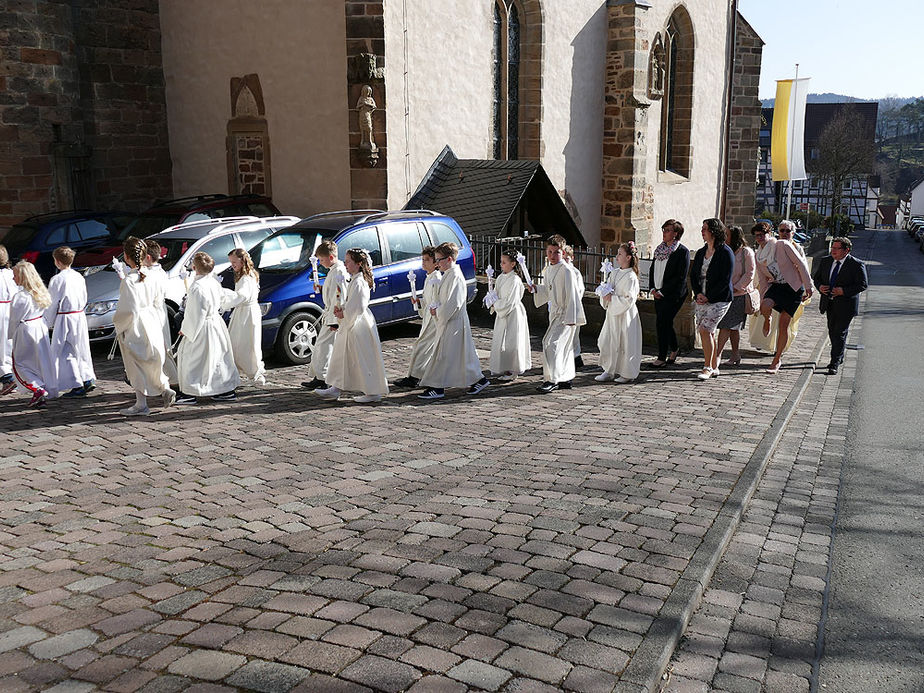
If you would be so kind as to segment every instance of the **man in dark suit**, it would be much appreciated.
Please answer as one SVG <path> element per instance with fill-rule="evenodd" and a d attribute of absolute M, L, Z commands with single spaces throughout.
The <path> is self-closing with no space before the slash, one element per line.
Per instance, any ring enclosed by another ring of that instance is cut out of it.
<path fill-rule="evenodd" d="M 868 283 L 866 267 L 864 263 L 850 255 L 852 244 L 848 238 L 838 236 L 832 240 L 830 255 L 821 260 L 813 275 L 813 280 L 821 295 L 820 304 L 820 313 L 826 314 L 829 336 L 831 343 L 831 360 L 827 367 L 827 375 L 835 375 L 842 361 L 849 326 L 852 320 L 859 312 L 859 294 L 867 289 Z"/>

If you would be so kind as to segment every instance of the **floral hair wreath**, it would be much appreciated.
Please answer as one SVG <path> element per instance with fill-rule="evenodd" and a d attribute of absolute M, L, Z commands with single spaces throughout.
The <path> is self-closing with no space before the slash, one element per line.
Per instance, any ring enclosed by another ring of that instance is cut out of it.
<path fill-rule="evenodd" d="M 634 241 L 631 240 L 627 242 L 627 245 L 629 249 L 633 255 L 637 253 L 636 245 Z"/>

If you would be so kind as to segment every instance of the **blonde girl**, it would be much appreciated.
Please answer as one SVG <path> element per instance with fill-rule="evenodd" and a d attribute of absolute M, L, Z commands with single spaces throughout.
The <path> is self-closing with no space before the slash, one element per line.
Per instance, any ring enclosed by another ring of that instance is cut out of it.
<path fill-rule="evenodd" d="M 12 298 L 18 289 L 14 280 L 13 273 L 9 266 L 9 256 L 6 247 L 0 244 L 0 395 L 10 393 L 16 386 L 12 371 L 11 356 L 12 344 L 9 317 Z"/>
<path fill-rule="evenodd" d="M 360 391 L 364 394 L 353 397 L 354 402 L 365 404 L 378 402 L 389 392 L 380 342 L 374 317 L 369 308 L 370 293 L 373 285 L 373 277 L 370 257 L 364 249 L 355 248 L 347 251 L 343 261 L 350 278 L 343 303 L 334 309 L 334 313 L 339 322 L 331 356 L 327 377 L 328 388 L 314 391 L 323 399 L 338 400 L 344 390 Z"/>
<path fill-rule="evenodd" d="M 641 362 L 642 342 L 641 324 L 636 304 L 639 294 L 638 261 L 635 244 L 629 241 L 620 245 L 616 254 L 617 267 L 610 273 L 607 283 L 613 291 L 599 300 L 606 311 L 605 320 L 598 339 L 600 363 L 604 371 L 594 379 L 600 382 L 614 380 L 618 383 L 629 383 L 638 376 Z"/>
<path fill-rule="evenodd" d="M 176 395 L 164 373 L 165 349 L 160 312 L 157 304 L 159 289 L 156 281 L 148 281 L 150 270 L 144 267 L 147 248 L 143 240 L 130 236 L 123 243 L 125 263 L 129 269 L 121 279 L 118 304 L 113 320 L 117 339 L 128 379 L 136 394 L 136 403 L 119 412 L 127 416 L 144 416 L 150 413 L 146 397 L 160 395 L 165 408 L 173 405 Z"/>
<path fill-rule="evenodd" d="M 496 316 L 492 339 L 492 345 L 489 366 L 492 374 L 500 375 L 499 381 L 512 381 L 532 366 L 527 317 L 522 299 L 525 292 L 525 283 L 516 259 L 516 253 L 510 249 L 501 253 L 500 262 L 501 273 L 495 283 L 496 300 L 489 309 Z"/>
<path fill-rule="evenodd" d="M 225 290 L 222 310 L 234 309 L 228 326 L 234 362 L 240 374 L 252 379 L 256 386 L 261 387 L 265 384 L 265 370 L 262 358 L 262 316 L 258 305 L 259 289 L 259 275 L 248 252 L 240 247 L 229 252 L 228 258 L 234 272 L 235 288 L 233 292 Z"/>
<path fill-rule="evenodd" d="M 11 363 L 13 374 L 21 387 L 32 394 L 29 407 L 44 407 L 47 398 L 57 396 L 56 385 L 54 381 L 55 373 L 44 312 L 51 304 L 51 297 L 32 263 L 21 260 L 13 269 L 14 282 L 22 289 L 12 296 L 9 311 L 9 318 L 12 341 Z"/>

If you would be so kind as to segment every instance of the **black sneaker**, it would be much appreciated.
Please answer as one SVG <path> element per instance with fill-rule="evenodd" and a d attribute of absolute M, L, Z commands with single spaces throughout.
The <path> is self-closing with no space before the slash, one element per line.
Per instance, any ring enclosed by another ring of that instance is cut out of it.
<path fill-rule="evenodd" d="M 327 385 L 323 380 L 316 378 L 312 379 L 314 380 L 301 382 L 301 386 L 307 389 L 313 390 L 318 388 L 322 389 L 326 389 Z"/>
<path fill-rule="evenodd" d="M 572 389 L 572 381 L 565 381 L 557 383 L 558 389 L 566 390 L 567 389 Z"/>
<path fill-rule="evenodd" d="M 490 381 L 486 378 L 482 376 L 482 379 L 472 385 L 468 388 L 467 393 L 472 395 L 480 393 L 483 390 L 489 385 L 490 385 Z"/>
<path fill-rule="evenodd" d="M 536 388 L 537 391 L 543 393 L 550 393 L 560 388 L 558 384 L 546 381 Z"/>
<path fill-rule="evenodd" d="M 198 399 L 194 396 L 178 392 L 175 400 L 173 404 L 196 404 Z"/>
<path fill-rule="evenodd" d="M 410 376 L 408 376 L 398 380 L 394 383 L 394 387 L 403 388 L 408 388 L 412 389 L 417 387 L 419 383 L 418 379 Z"/>
<path fill-rule="evenodd" d="M 96 389 L 96 384 L 95 380 L 88 380 L 83 383 L 83 388 L 85 393 L 88 393 Z"/>
<path fill-rule="evenodd" d="M 81 398 L 86 396 L 86 391 L 84 387 L 76 387 L 61 395 L 62 398 Z"/>
<path fill-rule="evenodd" d="M 583 368 L 585 364 L 584 363 L 581 355 L 579 355 L 574 358 L 574 364 L 576 369 L 581 369 Z"/>
<path fill-rule="evenodd" d="M 426 400 L 432 400 L 439 399 L 444 397 L 444 390 L 441 388 L 427 388 L 423 393 L 418 395 L 418 398 Z"/>
<path fill-rule="evenodd" d="M 236 393 L 233 391 L 223 393 L 210 397 L 214 401 L 236 401 L 237 399 Z"/>

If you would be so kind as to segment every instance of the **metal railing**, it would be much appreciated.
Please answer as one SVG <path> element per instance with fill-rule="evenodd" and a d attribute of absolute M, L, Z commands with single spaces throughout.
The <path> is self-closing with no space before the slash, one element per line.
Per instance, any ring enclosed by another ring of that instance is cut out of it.
<path fill-rule="evenodd" d="M 495 270 L 499 271 L 501 253 L 509 248 L 524 254 L 532 278 L 539 279 L 546 264 L 546 243 L 544 239 L 533 237 L 513 237 L 495 239 L 472 238 L 470 242 L 474 253 L 479 274 L 483 274 L 488 264 L 492 265 Z M 615 265 L 615 252 L 597 247 L 588 247 L 575 250 L 573 262 L 583 276 L 586 290 L 593 291 L 603 278 L 600 269 L 604 259 L 610 259 Z M 640 280 L 643 290 L 647 289 L 649 269 L 652 261 L 651 257 L 639 257 Z"/>

